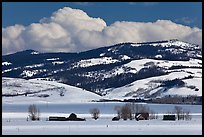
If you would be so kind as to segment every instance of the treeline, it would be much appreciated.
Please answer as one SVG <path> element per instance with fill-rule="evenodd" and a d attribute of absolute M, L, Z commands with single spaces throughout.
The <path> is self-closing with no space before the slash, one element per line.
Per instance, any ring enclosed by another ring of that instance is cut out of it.
<path fill-rule="evenodd" d="M 147 104 L 140 104 L 136 103 L 132 102 L 134 103 L 127 103 L 121 106 L 119 105 L 115 106 L 114 109 L 116 113 L 116 116 L 112 118 L 112 121 L 117 121 L 121 119 L 124 120 L 134 120 L 134 119 L 138 121 L 139 120 L 147 120 L 158 119 L 159 117 L 158 113 L 153 110 L 150 109 Z M 193 118 L 192 117 L 189 110 L 184 109 L 180 106 L 175 106 L 173 110 L 171 111 L 166 112 L 165 116 L 164 114 L 163 116 L 163 120 L 190 120 Z M 40 109 L 34 104 L 28 106 L 28 113 L 27 122 L 30 118 L 30 120 L 35 121 L 37 120 L 38 122 L 40 119 Z M 86 121 L 86 119 L 84 118 L 78 118 L 76 114 L 72 112 L 68 118 L 59 116 L 51 116 L 49 117 L 49 121 Z M 92 118 L 96 120 L 100 118 L 100 112 L 99 108 L 96 107 L 89 110 L 90 113 Z"/>
<path fill-rule="evenodd" d="M 96 102 L 137 102 L 150 103 L 167 104 L 189 104 L 198 105 L 202 105 L 202 96 L 195 96 L 189 95 L 185 97 L 180 96 L 176 96 L 168 95 L 166 96 L 165 96 L 161 98 L 157 98 L 143 99 L 142 98 L 132 99 L 116 100 L 118 99 L 110 100 L 112 99 L 106 100 L 108 99 L 102 99 Z"/>

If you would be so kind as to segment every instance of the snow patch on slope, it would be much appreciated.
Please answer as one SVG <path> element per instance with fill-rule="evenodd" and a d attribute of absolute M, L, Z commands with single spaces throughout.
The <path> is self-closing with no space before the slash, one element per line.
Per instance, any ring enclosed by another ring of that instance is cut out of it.
<path fill-rule="evenodd" d="M 40 53 L 35 51 L 30 53 L 33 55 L 38 54 Z"/>
<path fill-rule="evenodd" d="M 123 60 L 132 59 L 130 57 L 126 55 L 122 55 L 121 59 Z"/>
<path fill-rule="evenodd" d="M 202 64 L 202 60 L 195 59 L 191 59 L 188 61 L 174 61 L 162 60 L 146 59 L 142 59 L 138 60 L 134 60 L 129 63 L 124 65 L 125 66 L 137 69 L 138 70 L 139 70 L 145 67 L 149 67 L 149 65 L 144 66 L 146 65 L 144 64 L 149 64 L 147 63 L 154 65 L 168 69 L 169 68 L 173 66 L 179 66 L 183 65 L 181 66 L 194 67 L 202 67 L 201 62 Z"/>
<path fill-rule="evenodd" d="M 55 65 L 66 63 L 63 61 L 53 61 L 52 64 Z"/>
<path fill-rule="evenodd" d="M 87 67 L 96 65 L 105 64 L 109 64 L 114 63 L 119 61 L 115 59 L 112 59 L 112 57 L 103 57 L 101 58 L 96 58 L 84 60 L 79 61 L 74 67 Z"/>
<path fill-rule="evenodd" d="M 5 66 L 3 65 L 7 66 L 13 64 L 9 62 L 2 62 L 2 66 Z"/>
<path fill-rule="evenodd" d="M 15 70 L 17 70 L 21 68 L 22 67 L 16 67 L 16 68 L 4 70 L 3 69 L 2 74 L 5 73 Z"/>
<path fill-rule="evenodd" d="M 21 76 L 26 77 L 31 77 L 37 74 L 37 70 L 29 71 L 31 70 L 24 70 L 21 74 Z"/>
<path fill-rule="evenodd" d="M 45 65 L 43 64 L 35 64 L 33 65 L 23 67 L 26 68 L 32 68 L 41 67 Z"/>
<path fill-rule="evenodd" d="M 49 61 L 52 61 L 59 60 L 59 58 L 52 58 L 48 59 L 45 60 Z"/>
<path fill-rule="evenodd" d="M 150 43 L 152 42 L 146 43 L 137 43 L 131 44 L 131 46 L 135 46 L 136 47 L 145 45 L 158 46 L 167 47 L 176 46 L 181 48 L 186 49 L 190 48 L 199 49 L 199 46 L 194 44 L 192 44 L 185 42 L 174 39 L 170 40 L 169 40 L 161 42 L 154 42 Z"/>

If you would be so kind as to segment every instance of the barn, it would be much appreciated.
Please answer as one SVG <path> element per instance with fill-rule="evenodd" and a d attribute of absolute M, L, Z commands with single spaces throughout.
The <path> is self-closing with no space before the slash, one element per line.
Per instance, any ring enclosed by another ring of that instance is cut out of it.
<path fill-rule="evenodd" d="M 142 120 L 149 120 L 149 113 L 136 113 L 135 118 L 137 121 Z"/>
<path fill-rule="evenodd" d="M 85 118 L 78 118 L 76 114 L 72 113 L 71 113 L 69 117 L 65 118 L 67 117 L 52 116 L 49 116 L 49 121 L 85 121 Z"/>

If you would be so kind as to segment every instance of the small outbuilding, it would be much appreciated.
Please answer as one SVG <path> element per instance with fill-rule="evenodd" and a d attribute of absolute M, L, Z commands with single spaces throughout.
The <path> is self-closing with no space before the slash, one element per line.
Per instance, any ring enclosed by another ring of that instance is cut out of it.
<path fill-rule="evenodd" d="M 121 119 L 118 117 L 114 117 L 113 116 L 112 121 L 119 121 Z"/>
<path fill-rule="evenodd" d="M 49 119 L 49 121 L 66 121 L 66 117 L 62 117 L 54 116 L 50 116 Z"/>
<path fill-rule="evenodd" d="M 136 113 L 135 118 L 137 121 L 142 120 L 149 120 L 149 113 Z"/>
<path fill-rule="evenodd" d="M 174 115 L 163 115 L 163 120 L 170 120 L 175 121 L 176 120 L 176 116 Z"/>

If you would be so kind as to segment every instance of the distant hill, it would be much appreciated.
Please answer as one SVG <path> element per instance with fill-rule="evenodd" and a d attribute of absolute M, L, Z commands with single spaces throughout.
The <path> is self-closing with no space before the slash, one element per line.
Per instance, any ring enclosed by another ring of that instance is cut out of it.
<path fill-rule="evenodd" d="M 141 98 L 153 98 L 164 97 L 170 95 L 188 96 L 189 95 L 202 96 L 202 49 L 197 45 L 173 39 L 174 40 L 168 40 L 152 42 L 138 43 L 122 43 L 78 53 L 42 53 L 32 50 L 28 50 L 8 55 L 2 56 L 2 77 L 19 78 L 27 79 L 42 78 L 49 79 L 86 90 L 111 99 L 115 98 L 118 99 Z"/>

